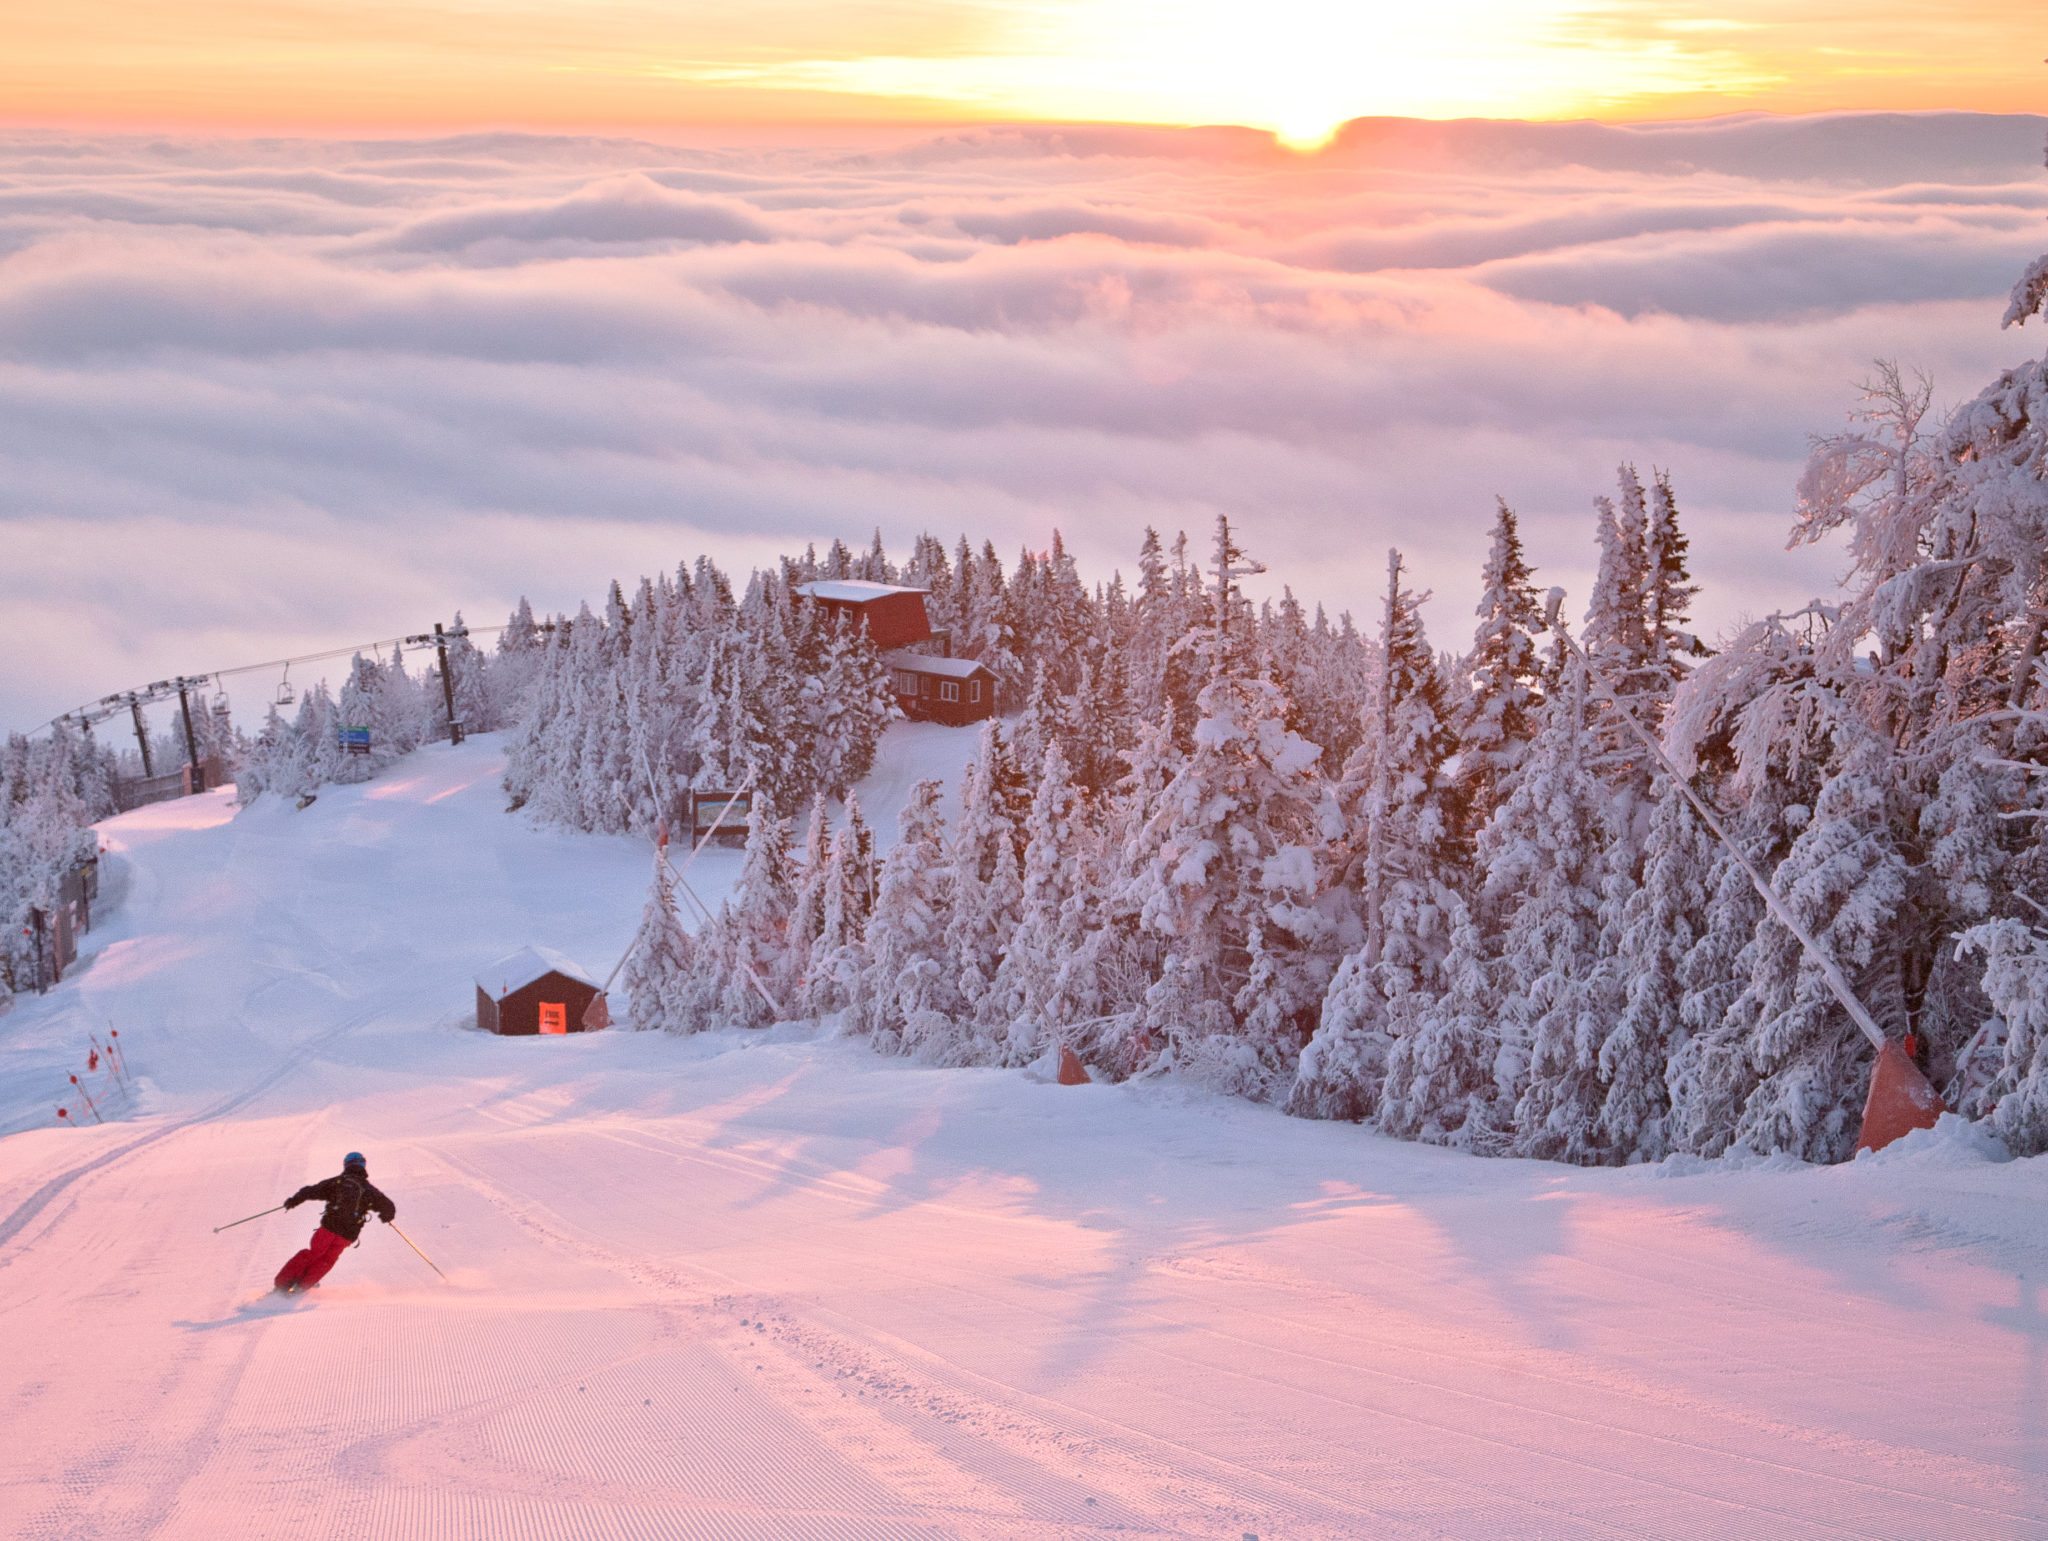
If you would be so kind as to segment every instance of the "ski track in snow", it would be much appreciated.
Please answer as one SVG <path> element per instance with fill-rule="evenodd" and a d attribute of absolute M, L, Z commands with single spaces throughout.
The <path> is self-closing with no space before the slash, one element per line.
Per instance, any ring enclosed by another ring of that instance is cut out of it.
<path fill-rule="evenodd" d="M 1828 1171 L 1775 1163 L 1591 1173 L 1423 1150 L 1170 1086 L 1059 1088 L 1014 1073 L 927 1070 L 797 1027 L 750 1035 L 493 1040 L 468 1030 L 474 965 L 530 941 L 608 970 L 639 914 L 649 860 L 639 843 L 544 832 L 502 811 L 495 740 L 424 751 L 364 788 L 329 788 L 309 811 L 190 798 L 109 821 L 108 902 L 75 979 L 0 1019 L 0 1534 L 9 1537 L 1665 1537 L 2048 1538 L 2048 1252 L 2038 1222 L 2048 1162 L 1990 1163 L 1935 1144 Z M 358 1146 L 446 1283 L 374 1223 L 315 1295 L 266 1299 L 268 1277 L 318 1221 L 309 1209 L 211 1233 L 331 1169 Z M 101 1127 L 47 1128 L 61 1069 L 111 1019 L 143 1087 Z M 862 804 L 884 840 L 918 776 L 956 774 L 974 735 L 925 726 L 892 732 Z M 690 880 L 715 905 L 738 864 L 707 851 Z"/>

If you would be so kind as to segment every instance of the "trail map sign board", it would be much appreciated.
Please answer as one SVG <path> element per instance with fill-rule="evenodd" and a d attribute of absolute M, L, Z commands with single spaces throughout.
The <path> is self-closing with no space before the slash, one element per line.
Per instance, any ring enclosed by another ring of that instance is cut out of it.
<path fill-rule="evenodd" d="M 720 842 L 742 842 L 746 839 L 752 808 L 752 793 L 748 791 L 692 790 L 686 792 L 688 815 L 685 824 L 693 844 L 716 828 Z"/>
<path fill-rule="evenodd" d="M 339 746 L 352 755 L 368 755 L 371 751 L 371 729 L 367 726 L 344 726 L 339 729 Z"/>

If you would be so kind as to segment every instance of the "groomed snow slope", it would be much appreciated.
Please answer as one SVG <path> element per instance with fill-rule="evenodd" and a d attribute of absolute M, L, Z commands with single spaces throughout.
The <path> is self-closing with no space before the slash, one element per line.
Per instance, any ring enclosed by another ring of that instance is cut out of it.
<path fill-rule="evenodd" d="M 642 903 L 647 855 L 634 843 L 542 833 L 501 811 L 496 743 L 425 751 L 369 787 L 328 790 L 308 812 L 195 798 L 112 820 L 111 910 L 75 980 L 1 1020 L 0 1259 L 0 1533 L 10 1537 L 1373 1537 L 2048 1537 L 2048 1162 L 2001 1163 L 1956 1129 L 1847 1168 L 1689 1166 L 1613 1173 L 1466 1159 L 1165 1086 L 1063 1088 L 1011 1073 L 924 1070 L 805 1032 L 497 1040 L 468 1029 L 474 968 L 529 941 L 608 970 Z M 375 1223 L 316 1296 L 274 1306 L 261 1292 L 317 1218 L 306 1209 L 211 1233 L 334 1167 L 360 1147 L 410 1233 L 451 1275 L 446 1284 Z M 145 1081 L 140 1111 L 97 1129 L 45 1128 L 61 1055 L 111 1017 Z M 918 764 L 962 757 L 972 736 L 933 729 L 892 734 L 870 807 L 883 825 Z M 692 874 L 713 902 L 735 859 L 720 853 Z"/>

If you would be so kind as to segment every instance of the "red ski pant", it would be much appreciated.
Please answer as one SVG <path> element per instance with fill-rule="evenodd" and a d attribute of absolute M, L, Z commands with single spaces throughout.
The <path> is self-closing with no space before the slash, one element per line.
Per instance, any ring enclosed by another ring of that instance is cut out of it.
<path fill-rule="evenodd" d="M 275 1284 L 279 1288 L 291 1286 L 307 1288 L 317 1284 L 331 1269 L 351 1243 L 348 1239 L 323 1227 L 314 1232 L 309 1246 L 293 1256 L 276 1275 Z"/>

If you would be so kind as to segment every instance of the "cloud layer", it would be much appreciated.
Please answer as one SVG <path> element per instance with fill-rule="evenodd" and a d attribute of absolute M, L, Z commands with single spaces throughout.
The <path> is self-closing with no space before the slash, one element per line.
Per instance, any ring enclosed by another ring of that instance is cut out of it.
<path fill-rule="evenodd" d="M 1672 470 L 1693 542 L 1707 628 L 1824 588 L 1837 556 L 1783 551 L 1786 508 L 1806 434 L 1836 425 L 1874 354 L 1924 367 L 1952 401 L 2041 343 L 1995 327 L 2006 287 L 2044 246 L 2043 119 L 1944 115 L 1737 120 L 1685 126 L 1357 123 L 1322 157 L 1296 158 L 1245 132 L 996 128 L 800 151 L 503 135 L 411 142 L 218 142 L 18 136 L 0 142 L 0 596 L 12 624 L 0 678 L 0 725 L 20 726 L 138 681 L 419 628 L 457 608 L 496 621 L 520 593 L 556 608 L 705 548 L 738 568 L 804 542 L 968 530 L 1011 552 L 1060 528 L 1096 574 L 1129 560 L 1146 523 L 1203 534 L 1219 510 L 1304 599 L 1365 613 L 1390 543 L 1434 590 L 1433 640 L 1461 647 L 1494 494 L 1522 510 L 1542 577 L 1584 591 L 1589 505 L 1623 457 Z"/>

